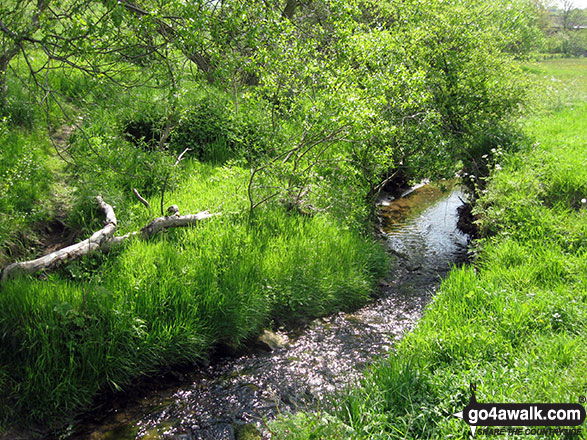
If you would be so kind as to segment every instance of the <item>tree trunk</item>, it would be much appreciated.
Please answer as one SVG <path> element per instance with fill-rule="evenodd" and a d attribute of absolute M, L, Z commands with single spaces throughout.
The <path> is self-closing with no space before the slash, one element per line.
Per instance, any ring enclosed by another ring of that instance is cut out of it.
<path fill-rule="evenodd" d="M 145 239 L 150 237 L 165 228 L 192 226 L 201 221 L 221 214 L 205 211 L 195 214 L 167 216 L 155 218 L 139 232 L 132 232 L 122 236 L 114 237 L 117 221 L 113 208 L 105 202 L 98 195 L 97 200 L 106 217 L 106 225 L 100 230 L 96 232 L 88 239 L 33 260 L 13 263 L 5 267 L 0 274 L 0 283 L 13 277 L 17 272 L 32 273 L 45 269 L 53 268 L 58 265 L 84 256 L 99 250 L 107 251 L 113 246 L 121 243 L 131 237 L 138 235 Z"/>

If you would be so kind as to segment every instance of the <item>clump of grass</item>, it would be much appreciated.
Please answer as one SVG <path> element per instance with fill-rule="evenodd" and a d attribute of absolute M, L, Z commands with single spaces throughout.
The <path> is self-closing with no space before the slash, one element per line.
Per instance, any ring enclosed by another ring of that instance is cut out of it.
<path fill-rule="evenodd" d="M 0 243 L 2 243 L 0 250 L 0 266 L 5 263 L 13 248 L 19 247 L 19 242 L 28 232 L 35 223 L 47 219 L 50 213 L 50 207 L 47 201 L 53 179 L 49 171 L 47 145 L 38 134 L 27 132 L 10 124 L 6 118 L 0 121 Z"/>

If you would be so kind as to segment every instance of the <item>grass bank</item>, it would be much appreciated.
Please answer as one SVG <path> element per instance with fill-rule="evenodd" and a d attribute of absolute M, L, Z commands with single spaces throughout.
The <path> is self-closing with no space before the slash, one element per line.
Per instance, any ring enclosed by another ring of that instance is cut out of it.
<path fill-rule="evenodd" d="M 187 165 L 180 189 L 166 195 L 167 202 L 179 205 L 184 213 L 207 209 L 224 212 L 222 216 L 192 228 L 168 231 L 148 241 L 134 240 L 107 255 L 96 255 L 71 264 L 41 280 L 26 276 L 9 282 L 0 287 L 0 417 L 4 426 L 56 422 L 57 426 L 76 411 L 87 409 L 98 392 L 107 389 L 124 389 L 138 376 L 154 372 L 169 365 L 203 360 L 217 344 L 236 348 L 260 332 L 265 326 L 323 315 L 336 310 L 353 308 L 370 299 L 379 278 L 386 272 L 387 260 L 382 247 L 371 237 L 346 228 L 326 214 L 305 217 L 276 208 L 263 210 L 254 218 L 239 213 L 246 212 L 247 201 L 243 189 L 250 172 L 238 167 L 206 165 L 195 161 Z M 138 203 L 117 215 L 125 220 L 123 229 L 136 230 L 154 215 Z M 159 206 L 155 196 L 151 201 L 152 206 Z"/>
<path fill-rule="evenodd" d="M 20 128 L 11 127 L 8 120 L 0 116 L 0 266 L 7 265 L 13 255 L 25 254 L 27 248 L 38 240 L 33 231 L 35 225 L 48 220 L 52 215 L 55 209 L 50 200 L 51 189 L 55 183 L 51 171 L 59 165 L 51 159 L 49 142 L 43 135 Z"/>
<path fill-rule="evenodd" d="M 395 354 L 370 370 L 360 385 L 336 400 L 328 414 L 301 414 L 278 421 L 273 426 L 277 438 L 447 439 L 468 437 L 468 425 L 451 415 L 465 408 L 470 396 L 469 383 L 477 383 L 477 399 L 481 402 L 576 402 L 587 393 L 587 205 L 587 104 L 583 98 L 587 89 L 587 62 L 583 60 L 555 60 L 528 66 L 528 72 L 540 82 L 547 93 L 539 110 L 525 121 L 527 144 L 521 146 L 521 152 L 495 162 L 489 183 L 477 205 L 480 226 L 485 238 L 478 243 L 478 256 L 474 266 L 453 270 L 419 324 L 399 345 Z M 543 436 L 512 436 L 507 438 L 547 438 Z M 582 426 L 582 439 L 587 435 L 587 428 Z"/>
<path fill-rule="evenodd" d="M 228 95 L 217 89 L 205 90 L 188 80 L 172 112 L 176 120 L 165 147 L 159 144 L 171 111 L 167 91 L 133 90 L 117 95 L 108 84 L 88 80 L 75 72 L 56 72 L 49 76 L 55 89 L 73 98 L 66 104 L 69 118 L 50 105 L 47 128 L 44 115 L 17 79 L 8 75 L 9 97 L 0 111 L 0 268 L 13 261 L 35 257 L 49 246 L 62 247 L 73 234 L 80 240 L 101 227 L 103 215 L 96 210 L 95 198 L 97 194 L 114 207 L 118 220 L 118 235 L 137 230 L 159 215 L 161 188 L 166 181 L 165 208 L 176 203 L 183 215 L 208 209 L 223 214 L 192 228 L 166 231 L 146 241 L 132 240 L 106 254 L 97 254 L 36 277 L 22 277 L 0 285 L 0 435 L 8 428 L 60 429 L 81 411 L 90 409 L 94 398 L 102 391 L 123 390 L 136 378 L 163 370 L 171 365 L 203 362 L 218 345 L 234 349 L 253 340 L 265 327 L 307 320 L 341 310 L 350 310 L 369 300 L 387 269 L 387 256 L 364 222 L 369 211 L 360 191 L 339 191 L 332 196 L 339 208 L 306 216 L 277 202 L 257 207 L 251 217 L 247 192 L 251 168 L 262 158 L 269 159 L 288 131 L 296 131 L 296 122 L 286 123 L 281 133 L 270 137 L 266 114 L 257 107 L 261 104 L 241 102 L 237 113 Z M 149 211 L 132 196 L 135 187 L 154 207 Z M 60 161 L 47 135 L 51 132 L 67 162 Z M 177 154 L 191 148 L 184 161 L 174 168 Z M 26 69 L 22 59 L 13 68 Z M 64 230 L 47 230 L 54 223 Z"/>

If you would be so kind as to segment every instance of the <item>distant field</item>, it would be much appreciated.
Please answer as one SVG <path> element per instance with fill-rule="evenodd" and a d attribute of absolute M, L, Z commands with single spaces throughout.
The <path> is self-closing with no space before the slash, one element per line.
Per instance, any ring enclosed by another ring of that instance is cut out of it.
<path fill-rule="evenodd" d="M 538 62 L 525 65 L 523 68 L 528 74 L 530 80 L 533 84 L 533 89 L 531 96 L 533 101 L 532 106 L 536 108 L 538 112 L 545 111 L 553 111 L 562 107 L 586 101 L 587 99 L 587 62 L 585 58 L 574 58 L 572 59 L 555 59 Z"/>

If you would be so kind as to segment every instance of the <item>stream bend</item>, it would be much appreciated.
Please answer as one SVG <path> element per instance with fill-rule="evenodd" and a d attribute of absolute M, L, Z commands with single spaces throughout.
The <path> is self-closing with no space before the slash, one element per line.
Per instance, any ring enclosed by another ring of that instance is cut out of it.
<path fill-rule="evenodd" d="M 211 365 L 183 376 L 180 383 L 128 403 L 124 409 L 113 409 L 106 418 L 83 428 L 86 433 L 82 438 L 103 439 L 234 439 L 236 431 L 245 425 L 254 425 L 262 430 L 264 420 L 270 419 L 281 413 L 315 407 L 337 391 L 342 390 L 358 379 L 367 365 L 390 351 L 396 341 L 414 326 L 442 279 L 454 264 L 461 264 L 466 260 L 468 237 L 457 230 L 457 209 L 462 203 L 463 193 L 458 189 L 441 190 L 434 185 L 426 185 L 397 200 L 385 201 L 381 209 L 381 227 L 386 238 L 386 245 L 396 258 L 389 279 L 382 283 L 382 297 L 353 313 L 341 313 L 314 321 L 303 330 L 278 333 L 283 345 L 269 352 L 260 350 L 238 357 L 221 358 Z"/>

